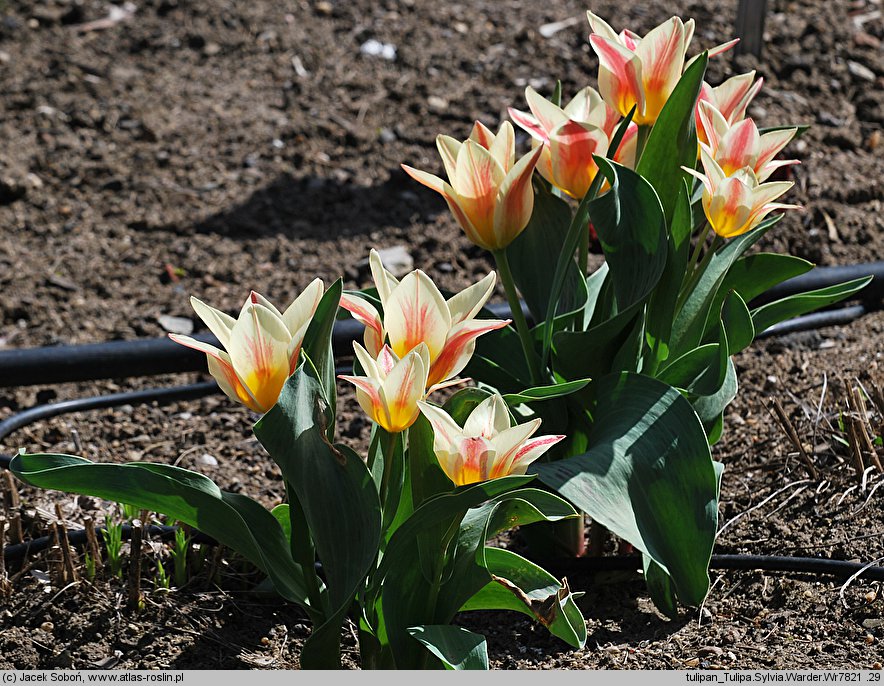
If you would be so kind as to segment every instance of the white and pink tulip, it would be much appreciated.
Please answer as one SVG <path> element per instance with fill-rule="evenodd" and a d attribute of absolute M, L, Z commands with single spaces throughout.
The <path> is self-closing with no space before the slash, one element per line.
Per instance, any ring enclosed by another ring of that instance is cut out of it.
<path fill-rule="evenodd" d="M 634 105 L 636 109 L 633 121 L 639 125 L 654 125 L 683 72 L 686 64 L 686 54 L 694 33 L 694 20 L 683 22 L 679 17 L 673 17 L 653 29 L 643 37 L 627 29 L 618 33 L 605 21 L 591 12 L 586 12 L 592 31 L 590 42 L 600 61 L 598 81 L 600 94 L 610 106 L 625 117 Z M 736 44 L 736 40 L 711 49 L 709 56 L 719 54 Z"/>
<path fill-rule="evenodd" d="M 323 281 L 315 279 L 282 314 L 265 298 L 253 290 L 236 319 L 192 297 L 190 304 L 221 344 L 224 350 L 187 336 L 170 334 L 170 338 L 178 343 L 206 353 L 209 371 L 227 396 L 245 405 L 256 412 L 265 413 L 277 402 L 281 389 L 298 364 L 301 346 L 308 327 L 324 293 Z"/>
<path fill-rule="evenodd" d="M 434 431 L 434 452 L 442 469 L 457 487 L 510 475 L 524 475 L 530 464 L 543 455 L 546 451 L 566 436 L 560 435 L 532 437 L 542 422 L 538 418 L 524 424 L 511 426 L 509 413 L 502 397 L 496 394 L 483 401 L 471 412 L 462 429 L 443 409 L 425 402 L 418 403 L 421 411 L 430 422 Z"/>
<path fill-rule="evenodd" d="M 479 319 L 475 317 L 492 293 L 497 276 L 492 272 L 475 284 L 446 300 L 429 277 L 419 269 L 409 273 L 400 281 L 384 268 L 378 253 L 372 249 L 369 259 L 371 270 L 384 312 L 383 318 L 371 302 L 359 295 L 344 293 L 340 305 L 366 326 L 364 336 L 365 348 L 372 357 L 377 358 L 386 342 L 398 358 L 402 358 L 421 343 L 426 345 L 430 364 L 427 381 L 428 388 L 450 380 L 463 370 L 475 351 L 476 339 L 483 334 L 507 325 L 509 320 Z"/>
<path fill-rule="evenodd" d="M 572 197 L 580 199 L 586 194 L 598 171 L 592 155 L 606 156 L 621 114 L 608 105 L 592 87 L 583 88 L 563 109 L 544 98 L 529 86 L 525 91 L 530 114 L 510 107 L 509 114 L 517 124 L 531 135 L 535 145 L 543 150 L 536 167 L 541 175 L 550 183 Z M 629 167 L 634 167 L 638 127 L 632 122 L 612 159 Z"/>
<path fill-rule="evenodd" d="M 509 245 L 526 227 L 533 211 L 534 199 L 531 178 L 541 150 L 535 150 L 516 160 L 514 131 L 510 122 L 504 122 L 496 135 L 481 123 L 476 122 L 469 138 L 463 144 L 450 136 L 442 135 L 437 136 L 437 144 L 448 178 L 448 182 L 432 174 L 405 165 L 401 166 L 413 179 L 442 194 L 455 218 L 473 243 L 490 251 L 500 250 Z"/>

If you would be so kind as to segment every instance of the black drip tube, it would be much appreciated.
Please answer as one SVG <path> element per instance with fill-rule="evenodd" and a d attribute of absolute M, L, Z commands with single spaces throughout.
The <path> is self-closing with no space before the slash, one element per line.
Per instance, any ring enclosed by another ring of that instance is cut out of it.
<path fill-rule="evenodd" d="M 116 378 L 123 378 L 205 370 L 205 354 L 177 344 L 167 338 L 114 341 L 95 344 L 0 350 L 0 388 Z M 849 322 L 868 311 L 879 309 L 884 298 L 884 261 L 865 264 L 831 267 L 818 267 L 807 273 L 779 284 L 751 303 L 753 307 L 791 295 L 871 275 L 874 280 L 858 295 L 866 309 L 848 308 L 819 312 L 782 323 L 758 335 L 765 336 Z M 364 327 L 352 318 L 336 321 L 333 336 L 333 349 L 336 357 L 349 356 L 352 351 L 352 342 L 361 336 Z M 511 313 L 505 303 L 494 303 L 487 307 L 496 317 L 507 318 Z M 206 332 L 193 337 L 217 346 L 218 340 Z M 523 304 L 526 316 L 530 316 Z"/>

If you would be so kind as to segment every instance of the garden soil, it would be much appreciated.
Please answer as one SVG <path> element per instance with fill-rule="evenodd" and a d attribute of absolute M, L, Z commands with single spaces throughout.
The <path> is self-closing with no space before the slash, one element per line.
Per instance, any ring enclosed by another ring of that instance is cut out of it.
<path fill-rule="evenodd" d="M 315 276 L 353 288 L 368 285 L 367 250 L 399 246 L 443 287 L 462 289 L 492 268 L 487 255 L 467 242 L 438 197 L 408 179 L 399 164 L 439 171 L 433 138 L 441 131 L 463 139 L 475 118 L 495 127 L 510 105 L 523 108 L 526 85 L 548 93 L 561 78 L 566 97 L 594 81 L 598 63 L 588 46 L 584 4 L 570 0 L 449 2 L 146 0 L 116 4 L 91 0 L 6 1 L 0 14 L 0 349 L 159 336 L 195 321 L 189 295 L 235 312 L 251 287 L 283 306 Z M 849 325 L 759 341 L 736 359 L 741 387 L 713 456 L 725 463 L 717 552 L 808 556 L 869 562 L 884 556 L 884 507 L 880 473 L 858 474 L 845 443 L 843 416 L 848 389 L 883 384 L 884 314 L 871 314 Z M 637 573 L 569 574 L 570 587 L 580 590 L 590 636 L 584 649 L 575 652 L 521 615 L 478 612 L 457 621 L 488 636 L 491 666 L 505 669 L 684 668 L 880 668 L 884 658 L 881 583 L 792 574 L 711 570 L 712 591 L 704 605 L 667 620 L 654 609 Z M 710 83 L 753 68 L 766 82 L 749 113 L 765 126 L 801 123 L 811 127 L 786 153 L 801 159 L 788 200 L 801 204 L 764 239 L 760 249 L 788 252 L 827 266 L 877 260 L 884 249 L 882 126 L 884 119 L 884 28 L 880 0 L 770 0 L 762 56 L 717 57 L 710 65 Z M 128 611 L 124 584 L 107 580 L 58 587 L 38 555 L 22 570 L 13 565 L 13 595 L 0 601 L 0 668 L 294 668 L 309 627 L 297 610 L 251 592 L 257 579 L 234 555 L 209 553 L 201 571 L 182 589 L 156 592 L 146 571 L 144 609 Z M 164 406 L 129 406 L 40 422 L 14 433 L 1 448 L 72 452 L 102 461 L 153 460 L 203 471 L 224 487 L 276 505 L 284 496 L 279 474 L 250 433 L 254 415 L 219 396 Z M 732 38 L 737 2 L 598 1 L 590 8 L 614 25 L 642 33 L 673 14 L 697 19 L 694 51 Z M 106 392 L 193 381 L 198 375 L 0 390 L 0 419 L 35 404 Z M 23 506 L 47 514 L 58 504 L 71 525 L 108 512 L 106 502 L 22 488 Z M 364 443 L 369 426 L 348 394 L 339 426 L 342 440 Z M 811 476 L 770 410 L 780 402 L 817 470 Z M 345 629 L 345 663 L 358 667 L 352 628 Z M 163 552 L 157 544 L 145 564 L 149 572 Z"/>

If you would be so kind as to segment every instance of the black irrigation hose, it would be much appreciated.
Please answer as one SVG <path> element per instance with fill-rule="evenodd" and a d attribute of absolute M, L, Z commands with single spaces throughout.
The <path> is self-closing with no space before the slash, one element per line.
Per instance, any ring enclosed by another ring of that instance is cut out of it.
<path fill-rule="evenodd" d="M 121 378 L 205 370 L 205 355 L 177 344 L 166 338 L 129 341 L 115 341 L 84 345 L 0 350 L 0 387 L 39 385 L 113 378 Z M 784 297 L 870 275 L 875 278 L 858 296 L 870 310 L 879 308 L 884 300 L 884 261 L 864 264 L 830 267 L 818 267 L 807 273 L 779 284 L 751 303 L 756 306 Z M 336 321 L 333 337 L 334 356 L 350 355 L 352 341 L 359 339 L 363 326 L 352 319 Z M 832 323 L 843 323 L 852 319 L 843 318 L 832 321 L 826 319 L 827 312 L 820 312 L 800 319 L 794 326 L 812 328 Z M 504 302 L 487 306 L 497 317 L 508 317 L 510 311 Z M 196 334 L 197 339 L 217 345 L 217 340 L 209 334 Z M 859 316 L 854 309 L 851 318 Z"/>
<path fill-rule="evenodd" d="M 884 580 L 884 566 L 870 566 L 860 563 L 818 558 L 732 554 L 718 554 L 711 557 L 710 569 L 719 569 L 752 571 L 756 570 L 815 574 L 846 578 L 856 575 L 872 580 Z M 641 557 L 636 555 L 569 558 L 558 558 L 534 561 L 541 566 L 558 575 L 575 574 L 605 571 L 624 571 L 635 570 L 642 567 Z M 4 558 L 8 561 L 18 561 L 30 554 L 36 554 L 45 550 L 50 546 L 50 537 L 46 536 L 25 543 L 10 545 L 4 549 Z M 177 526 L 151 525 L 146 532 L 149 537 L 170 538 L 175 534 Z M 75 546 L 86 545 L 86 530 L 75 530 L 68 533 L 68 541 Z M 213 545 L 218 544 L 215 540 L 199 532 L 194 532 L 192 542 Z M 122 537 L 125 541 L 131 537 L 132 525 L 122 524 Z M 97 534 L 103 530 L 98 527 Z"/>
<path fill-rule="evenodd" d="M 137 377 L 180 372 L 206 371 L 205 354 L 163 338 L 117 341 L 80 345 L 66 345 L 4 350 L 0 351 L 0 388 L 117 378 Z M 352 356 L 352 341 L 360 339 L 364 326 L 353 319 L 343 319 L 335 322 L 332 340 L 334 357 Z M 494 303 L 486 307 L 496 316 L 506 318 L 511 313 L 506 303 Z M 219 347 L 219 341 L 209 333 L 200 333 L 192 337 Z"/>

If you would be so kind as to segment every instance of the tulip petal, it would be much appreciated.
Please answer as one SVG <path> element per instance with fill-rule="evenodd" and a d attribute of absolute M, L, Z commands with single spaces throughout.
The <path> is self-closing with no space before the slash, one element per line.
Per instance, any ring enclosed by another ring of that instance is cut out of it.
<path fill-rule="evenodd" d="M 190 301 L 193 308 L 196 313 L 220 342 L 222 346 L 226 348 L 229 341 L 231 331 L 236 321 L 234 318 L 221 311 L 209 306 L 195 297 L 191 297 Z"/>
<path fill-rule="evenodd" d="M 610 40 L 615 41 L 619 40 L 618 34 L 614 30 L 606 21 L 588 10 L 586 13 L 592 32 Z"/>
<path fill-rule="evenodd" d="M 281 317 L 292 336 L 304 328 L 310 321 L 315 313 L 324 292 L 324 285 L 322 280 L 318 278 L 312 281 L 284 312 Z"/>
<path fill-rule="evenodd" d="M 496 461 L 496 452 L 492 444 L 486 439 L 479 437 L 464 437 L 458 447 L 458 453 L 461 459 L 460 469 L 454 474 L 448 475 L 456 485 L 460 486 L 485 481 L 491 478 L 491 470 Z"/>
<path fill-rule="evenodd" d="M 535 117 L 528 113 L 509 107 L 508 112 L 513 121 L 528 133 L 534 139 L 542 143 L 548 142 L 548 136 L 546 131 Z"/>
<path fill-rule="evenodd" d="M 479 312 L 493 292 L 496 281 L 496 273 L 492 271 L 478 282 L 459 292 L 448 300 L 447 304 L 451 319 L 451 325 L 454 326 L 466 320 L 471 319 Z"/>
<path fill-rule="evenodd" d="M 712 228 L 719 235 L 726 238 L 737 236 L 748 230 L 748 225 L 753 209 L 752 190 L 738 178 L 728 177 L 719 184 L 708 201 L 704 194 L 704 210 Z"/>
<path fill-rule="evenodd" d="M 531 218 L 534 206 L 534 193 L 531 181 L 535 167 L 544 148 L 538 147 L 531 152 L 525 154 L 512 168 L 503 180 L 499 187 L 494 214 L 493 231 L 497 248 L 505 248 L 524 230 Z"/>
<path fill-rule="evenodd" d="M 452 452 L 463 437 L 463 429 L 441 408 L 421 400 L 418 404 L 420 410 L 430 423 L 434 431 L 434 452 Z"/>
<path fill-rule="evenodd" d="M 451 136 L 440 134 L 436 140 L 437 147 L 443 162 L 449 181 L 452 181 L 456 172 L 456 162 L 459 151 L 462 144 Z M 434 190 L 438 189 L 430 185 Z"/>
<path fill-rule="evenodd" d="M 509 324 L 509 320 L 497 320 L 473 319 L 462 322 L 451 329 L 441 353 L 435 358 L 431 367 L 428 382 L 431 386 L 451 378 L 461 372 L 467 365 L 475 350 L 475 341 L 482 334 L 501 328 Z"/>
<path fill-rule="evenodd" d="M 631 122 L 627 129 L 613 158 L 617 162 L 633 170 L 636 164 L 638 133 L 638 126 Z"/>
<path fill-rule="evenodd" d="M 590 36 L 591 44 L 599 58 L 600 66 L 598 79 L 599 91 L 606 102 L 623 116 L 627 115 L 635 104 L 637 112 L 634 120 L 639 124 L 646 110 L 645 98 L 642 83 L 642 62 L 636 55 L 615 41 L 609 40 L 596 33 Z"/>
<path fill-rule="evenodd" d="M 539 94 L 532 87 L 528 86 L 525 92 L 526 99 L 532 113 L 547 132 L 553 129 L 568 118 L 562 109 Z"/>
<path fill-rule="evenodd" d="M 555 185 L 576 199 L 582 199 L 589 188 L 598 170 L 592 156 L 596 154 L 602 155 L 607 152 L 608 137 L 603 130 L 594 126 L 569 120 L 563 123 L 550 133 L 550 155 L 552 160 Z"/>
<path fill-rule="evenodd" d="M 399 285 L 391 294 L 385 309 L 384 323 L 393 351 L 401 358 L 422 342 L 428 346 L 430 359 L 435 360 L 443 350 L 450 327 L 450 316 L 445 300 L 433 282 L 419 269 L 405 276 Z"/>
<path fill-rule="evenodd" d="M 712 151 L 716 151 L 719 147 L 721 140 L 727 133 L 729 126 L 728 122 L 724 116 L 711 102 L 703 101 L 698 103 L 698 117 L 701 125 L 698 128 L 698 134 L 702 132 L 701 143 L 706 142 Z"/>
<path fill-rule="evenodd" d="M 755 70 L 743 74 L 737 75 L 728 79 L 712 90 L 713 95 L 711 101 L 728 122 L 735 122 L 744 118 L 747 107 L 760 89 L 763 83 L 762 77 L 755 81 Z"/>
<path fill-rule="evenodd" d="M 703 167 L 712 190 L 716 189 L 727 176 L 718 164 L 705 148 L 701 148 L 701 159 Z"/>
<path fill-rule="evenodd" d="M 419 347 L 408 354 L 395 365 L 382 384 L 382 395 L 385 400 L 390 420 L 389 426 L 384 426 L 388 431 L 395 432 L 402 431 L 412 425 L 419 414 L 418 402 L 423 398 L 427 384 L 427 375 L 428 367 L 426 346 Z"/>
<path fill-rule="evenodd" d="M 381 381 L 385 378 L 380 369 L 374 355 L 370 354 L 366 349 L 354 341 L 353 346 L 355 356 L 361 367 L 365 376 Z"/>
<path fill-rule="evenodd" d="M 641 61 L 641 75 L 645 100 L 645 108 L 642 119 L 637 119 L 637 123 L 649 123 L 655 121 L 681 76 L 684 65 L 684 48 L 685 28 L 680 19 L 674 17 L 651 30 L 636 49 L 635 56 Z"/>
<path fill-rule="evenodd" d="M 506 404 L 501 395 L 495 393 L 484 400 L 472 410 L 464 425 L 464 435 L 470 437 L 483 437 L 487 439 L 491 439 L 511 428 L 510 416 Z M 538 426 L 541 420 L 537 420 Z"/>
<path fill-rule="evenodd" d="M 508 474 L 512 463 L 521 446 L 540 428 L 541 421 L 538 417 L 528 422 L 507 428 L 494 437 L 493 441 L 497 454 L 499 464 L 495 466 L 495 476 L 504 476 Z"/>
<path fill-rule="evenodd" d="M 789 128 L 780 130 L 770 131 L 760 136 L 758 158 L 756 166 L 756 171 L 770 162 L 793 139 L 797 132 L 797 128 Z"/>
<path fill-rule="evenodd" d="M 169 338 L 175 342 L 206 354 L 209 372 L 217 382 L 224 393 L 230 398 L 235 401 L 241 402 L 257 412 L 264 412 L 259 407 L 255 399 L 236 374 L 229 355 L 225 352 L 207 343 L 186 336 L 175 334 L 169 334 Z"/>
<path fill-rule="evenodd" d="M 725 174 L 729 175 L 744 167 L 750 167 L 755 168 L 760 144 L 760 137 L 756 125 L 752 119 L 744 119 L 731 127 L 720 140 L 718 147 L 715 151 L 715 158 Z"/>
<path fill-rule="evenodd" d="M 352 383 L 356 388 L 356 395 L 357 401 L 365 413 L 376 423 L 385 428 L 391 425 L 389 414 L 383 395 L 381 383 L 375 379 L 359 376 L 339 375 L 339 379 Z"/>
<path fill-rule="evenodd" d="M 514 130 L 510 122 L 504 121 L 501 125 L 497 135 L 493 138 L 491 146 L 488 149 L 491 155 L 498 163 L 505 173 L 512 168 L 515 155 L 515 141 Z"/>
<path fill-rule="evenodd" d="M 383 307 L 386 308 L 386 303 L 392 290 L 398 285 L 399 281 L 383 265 L 380 255 L 373 247 L 370 251 L 369 262 L 370 270 Z M 443 184 L 443 190 L 448 187 L 447 184 Z"/>
<path fill-rule="evenodd" d="M 251 303 L 244 309 L 232 331 L 229 344 L 227 348 L 234 367 L 242 380 L 261 407 L 269 409 L 275 404 L 281 389 L 289 375 L 290 365 L 288 347 L 291 337 L 282 319 L 271 310 L 259 303 Z"/>
<path fill-rule="evenodd" d="M 486 149 L 490 149 L 495 139 L 494 132 L 481 122 L 476 120 L 471 131 L 469 138 Z"/>
<path fill-rule="evenodd" d="M 772 182 L 762 183 L 752 190 L 752 205 L 756 207 L 767 204 L 784 194 L 794 186 L 794 182 Z"/>
<path fill-rule="evenodd" d="M 365 299 L 355 295 L 345 293 L 341 295 L 340 306 L 349 312 L 358 321 L 366 326 L 364 337 L 365 345 L 372 356 L 377 356 L 382 347 L 385 336 L 381 319 L 377 309 Z"/>
<path fill-rule="evenodd" d="M 532 439 L 523 444 L 507 462 L 505 475 L 520 475 L 525 474 L 529 466 L 546 452 L 554 445 L 558 443 L 566 437 L 565 435 L 546 435 Z"/>

